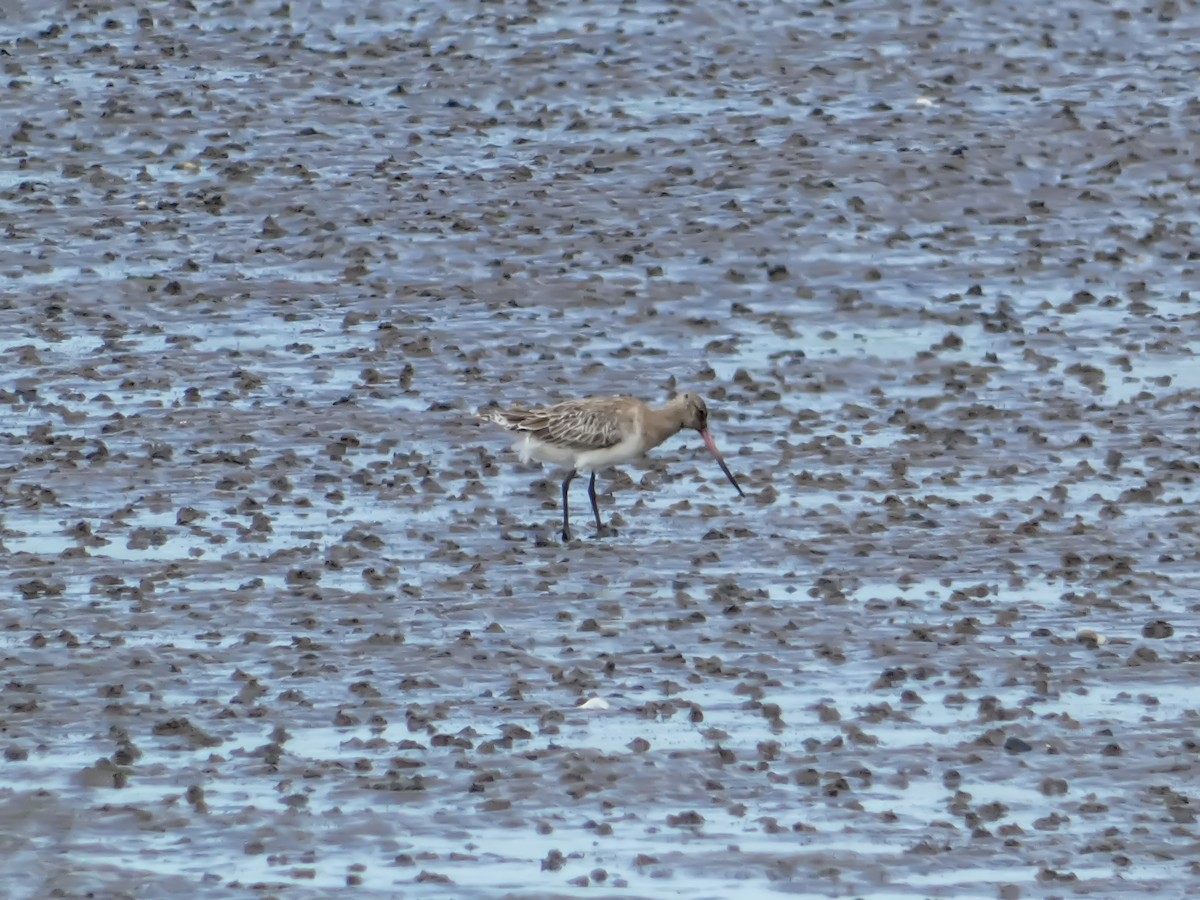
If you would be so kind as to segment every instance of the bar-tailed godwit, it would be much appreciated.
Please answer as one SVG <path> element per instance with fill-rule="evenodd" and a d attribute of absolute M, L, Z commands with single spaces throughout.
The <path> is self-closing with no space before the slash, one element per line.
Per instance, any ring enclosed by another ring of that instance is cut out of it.
<path fill-rule="evenodd" d="M 514 446 L 523 462 L 534 460 L 570 467 L 562 485 L 563 517 L 563 540 L 570 541 L 568 492 L 571 481 L 581 471 L 590 471 L 588 493 L 598 532 L 603 531 L 595 490 L 596 470 L 636 459 L 686 428 L 696 429 L 725 475 L 742 497 L 743 492 L 720 454 L 708 429 L 707 408 L 703 399 L 693 393 L 682 393 L 660 408 L 653 408 L 632 397 L 600 397 L 566 401 L 550 407 L 530 410 L 518 408 L 482 410 L 479 417 L 520 435 Z"/>

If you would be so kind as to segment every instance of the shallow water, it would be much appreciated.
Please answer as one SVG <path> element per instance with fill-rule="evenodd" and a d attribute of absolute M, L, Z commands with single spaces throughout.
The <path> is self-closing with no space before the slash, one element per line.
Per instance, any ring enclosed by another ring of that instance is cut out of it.
<path fill-rule="evenodd" d="M 1193 157 L 1196 10 L 1007 2 L 969 9 L 868 0 L 838 6 L 623 4 L 618 12 L 565 0 L 543 4 L 265 4 L 7 4 L 0 14 L 7 91 L 1 96 L 0 399 L 3 671 L 0 888 L 6 896 L 326 896 L 349 884 L 367 896 L 994 897 L 1186 893 L 1195 843 L 1197 527 Z M 602 510 L 619 534 L 596 540 L 578 484 L 571 545 L 559 542 L 559 473 L 517 463 L 504 437 L 472 418 L 479 406 L 621 392 L 659 401 L 684 388 L 708 397 L 715 436 L 748 496 L 737 499 L 693 434 L 600 481 Z"/>

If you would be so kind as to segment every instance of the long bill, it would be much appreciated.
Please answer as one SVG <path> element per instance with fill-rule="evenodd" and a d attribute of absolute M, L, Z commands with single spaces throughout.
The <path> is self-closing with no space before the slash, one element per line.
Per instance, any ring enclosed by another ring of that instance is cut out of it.
<path fill-rule="evenodd" d="M 709 431 L 706 429 L 699 432 L 706 446 L 719 465 L 726 477 L 738 492 L 740 496 L 745 496 L 732 473 L 729 469 L 717 448 L 713 439 Z"/>

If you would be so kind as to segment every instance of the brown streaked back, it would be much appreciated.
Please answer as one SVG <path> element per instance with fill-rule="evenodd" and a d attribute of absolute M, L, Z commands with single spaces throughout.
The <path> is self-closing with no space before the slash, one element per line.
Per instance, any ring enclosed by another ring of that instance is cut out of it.
<path fill-rule="evenodd" d="M 614 446 L 637 431 L 640 401 L 627 397 L 572 399 L 549 407 L 530 410 L 515 409 L 486 411 L 480 416 L 511 431 L 524 433 L 541 442 L 573 451 L 583 451 L 603 449 Z"/>

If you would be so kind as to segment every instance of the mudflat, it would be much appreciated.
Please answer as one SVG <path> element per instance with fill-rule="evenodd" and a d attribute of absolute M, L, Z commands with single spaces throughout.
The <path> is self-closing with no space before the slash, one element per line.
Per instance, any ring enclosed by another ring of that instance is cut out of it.
<path fill-rule="evenodd" d="M 0 893 L 7 897 L 755 897 L 1185 896 L 1196 873 L 1198 518 L 1196 150 L 1199 8 L 1179 3 L 624 2 L 327 3 L 17 2 L 0 9 L 0 447 Z M 659 403 L 681 389 L 706 397 L 714 435 L 747 495 L 738 499 L 693 433 L 683 433 L 640 465 L 600 474 L 601 507 L 617 533 L 596 538 L 580 499 L 571 544 L 558 540 L 560 472 L 518 463 L 504 434 L 474 418 L 479 407 L 623 393 Z"/>

